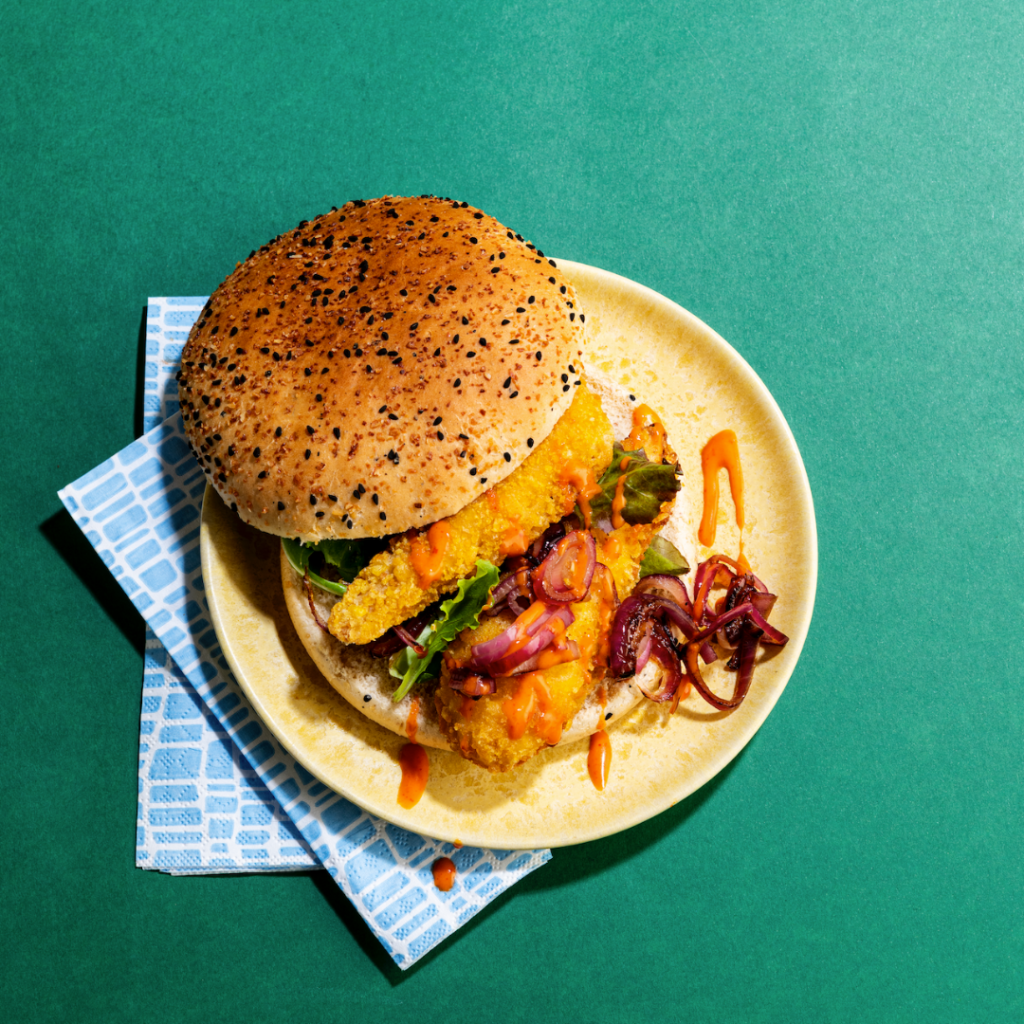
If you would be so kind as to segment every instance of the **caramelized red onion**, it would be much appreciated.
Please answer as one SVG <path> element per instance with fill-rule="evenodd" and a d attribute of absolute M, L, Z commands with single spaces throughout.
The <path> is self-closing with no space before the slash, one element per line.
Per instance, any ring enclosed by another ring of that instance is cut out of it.
<path fill-rule="evenodd" d="M 449 679 L 449 687 L 469 697 L 476 697 L 485 696 L 496 692 L 496 680 L 492 677 L 474 672 L 465 668 L 457 667 L 450 672 Z"/>
<path fill-rule="evenodd" d="M 538 601 L 528 612 L 521 616 L 497 637 L 472 647 L 470 659 L 466 663 L 466 668 L 493 676 L 519 674 L 530 670 L 531 663 L 535 666 L 533 659 L 562 636 L 575 619 L 571 610 L 564 604 L 548 604 Z"/>
<path fill-rule="evenodd" d="M 308 567 L 303 578 L 303 582 L 310 610 L 313 618 L 318 627 L 324 632 L 330 635 L 328 627 L 323 621 L 316 606 Z"/>
<path fill-rule="evenodd" d="M 532 575 L 535 596 L 540 600 L 561 603 L 579 602 L 587 596 L 594 575 L 597 558 L 595 538 L 588 530 L 573 530 L 557 542 Z"/>
<path fill-rule="evenodd" d="M 745 572 L 738 563 L 723 556 L 713 556 L 698 567 L 694 580 L 694 597 L 691 603 L 685 584 L 674 576 L 654 575 L 641 580 L 630 597 L 618 609 L 612 626 L 610 669 L 618 677 L 638 676 L 651 660 L 659 667 L 655 687 L 637 682 L 645 696 L 659 702 L 675 698 L 683 681 L 690 682 L 707 702 L 722 710 L 737 707 L 749 691 L 758 644 L 784 645 L 789 639 L 766 620 L 776 599 L 753 573 Z M 700 660 L 709 663 L 717 658 L 710 643 L 712 637 L 734 652 L 726 667 L 739 673 L 731 698 L 717 696 L 708 688 L 701 675 Z M 722 575 L 728 578 L 728 591 L 715 612 L 710 611 L 710 589 Z"/>

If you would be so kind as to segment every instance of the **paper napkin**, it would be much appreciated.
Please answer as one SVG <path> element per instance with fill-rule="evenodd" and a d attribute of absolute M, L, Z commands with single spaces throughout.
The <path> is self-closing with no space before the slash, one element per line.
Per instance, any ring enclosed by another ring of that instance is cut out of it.
<path fill-rule="evenodd" d="M 149 628 L 140 731 L 140 785 L 139 862 L 181 873 L 325 867 L 399 966 L 408 967 L 520 878 L 550 859 L 550 851 L 503 851 L 457 848 L 381 822 L 318 782 L 286 753 L 252 710 L 224 660 L 206 609 L 199 555 L 199 520 L 206 479 L 188 449 L 177 411 L 132 444 L 60 492 L 61 500 L 145 619 Z M 150 299 L 147 323 L 146 414 L 160 415 L 185 336 L 206 298 Z M 450 856 L 458 870 L 455 886 L 445 894 L 433 886 L 431 864 L 440 856 Z"/>

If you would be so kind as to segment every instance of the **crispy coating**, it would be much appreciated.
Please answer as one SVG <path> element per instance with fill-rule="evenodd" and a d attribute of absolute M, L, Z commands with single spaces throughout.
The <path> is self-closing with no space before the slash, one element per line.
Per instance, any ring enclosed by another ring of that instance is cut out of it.
<path fill-rule="evenodd" d="M 450 529 L 436 581 L 422 588 L 412 558 L 413 539 L 406 535 L 396 541 L 390 551 L 380 552 L 350 585 L 344 597 L 333 607 L 328 624 L 331 633 L 345 644 L 366 644 L 382 635 L 391 626 L 406 620 L 455 588 L 459 580 L 474 573 L 477 558 L 501 563 L 512 542 L 528 543 L 572 510 L 577 500 L 577 486 L 567 473 L 567 467 L 579 467 L 592 477 L 600 476 L 611 458 L 611 426 L 597 398 L 583 384 L 578 387 L 573 402 L 550 434 L 524 463 L 500 483 L 445 521 Z"/>
<path fill-rule="evenodd" d="M 498 677 L 496 693 L 475 699 L 465 697 L 448 685 L 450 663 L 469 658 L 470 648 L 499 634 L 513 622 L 510 614 L 483 620 L 477 629 L 466 631 L 447 649 L 444 669 L 435 696 L 440 725 L 454 748 L 466 758 L 493 771 L 505 771 L 524 762 L 545 747 L 554 744 L 604 676 L 608 657 L 608 632 L 614 608 L 595 578 L 586 599 L 571 606 L 575 619 L 566 634 L 579 645 L 580 658 L 522 676 Z M 592 529 L 598 544 L 598 561 L 610 569 L 619 598 L 631 593 L 638 580 L 641 560 L 651 541 L 669 517 L 675 498 L 664 503 L 656 519 L 651 524 L 623 525 L 607 534 L 596 528 Z M 631 448 L 644 448 L 656 458 L 676 461 L 657 422 L 652 427 L 640 422 L 631 437 Z M 522 735 L 514 735 L 513 719 L 525 709 L 526 728 Z"/>

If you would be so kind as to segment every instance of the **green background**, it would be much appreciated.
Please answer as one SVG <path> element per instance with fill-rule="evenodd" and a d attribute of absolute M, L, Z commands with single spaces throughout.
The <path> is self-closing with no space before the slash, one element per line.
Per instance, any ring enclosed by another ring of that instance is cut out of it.
<path fill-rule="evenodd" d="M 1024 218 L 1024 15 L 1018 5 L 993 2 L 557 2 L 333 3 L 323 0 L 18 4 L 0 1 L 0 292 L 2 420 L 2 775 L 0 975 L 6 1019 L 24 1021 L 636 1021 L 1018 1021 L 1022 1016 L 1022 489 Z M 778 400 L 804 456 L 819 519 L 820 571 L 816 613 L 802 659 L 778 707 L 746 751 L 708 787 L 658 818 L 611 839 L 564 850 L 405 974 L 395 968 L 337 889 L 321 875 L 176 879 L 133 867 L 142 623 L 61 509 L 55 492 L 131 441 L 139 421 L 139 336 L 147 295 L 207 294 L 249 250 L 297 222 L 354 197 L 426 192 L 455 196 L 485 209 L 558 256 L 606 268 L 656 289 L 701 317 L 740 350 Z"/>

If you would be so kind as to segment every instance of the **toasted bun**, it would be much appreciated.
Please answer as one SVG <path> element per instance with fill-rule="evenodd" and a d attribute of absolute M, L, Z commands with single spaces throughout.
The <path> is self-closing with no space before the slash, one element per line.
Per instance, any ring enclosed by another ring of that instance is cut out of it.
<path fill-rule="evenodd" d="M 281 569 L 284 594 L 293 624 L 306 649 L 329 683 L 348 701 L 381 726 L 400 735 L 406 735 L 414 700 L 418 700 L 415 719 L 418 743 L 447 750 L 451 748 L 439 725 L 433 695 L 434 680 L 422 685 L 397 703 L 392 698 L 397 682 L 389 676 L 385 660 L 372 657 L 364 647 L 343 645 L 316 625 L 301 577 L 293 570 L 282 550 Z M 558 744 L 571 743 L 596 731 L 603 717 L 607 725 L 631 711 L 643 696 L 633 679 L 607 681 L 604 704 L 594 692 L 564 732 Z M 587 385 L 601 396 L 602 406 L 612 422 L 616 438 L 626 437 L 632 424 L 632 409 L 637 405 L 626 390 L 591 367 L 586 367 Z M 661 533 L 695 566 L 696 562 L 695 538 L 698 521 L 686 487 L 677 495 L 671 516 Z M 336 598 L 313 587 L 313 593 L 320 618 L 326 622 Z M 652 681 L 657 669 L 652 663 L 645 671 Z"/>
<path fill-rule="evenodd" d="M 578 379 L 583 328 L 573 291 L 552 260 L 491 217 L 463 203 L 431 197 L 385 198 L 350 203 L 284 234 L 251 255 L 213 294 L 191 331 L 183 355 L 178 388 L 187 437 L 214 488 L 244 521 L 265 532 L 313 541 L 329 537 L 363 537 L 397 533 L 450 516 L 522 464 L 533 444 L 545 438 L 572 400 L 572 382 Z"/>

